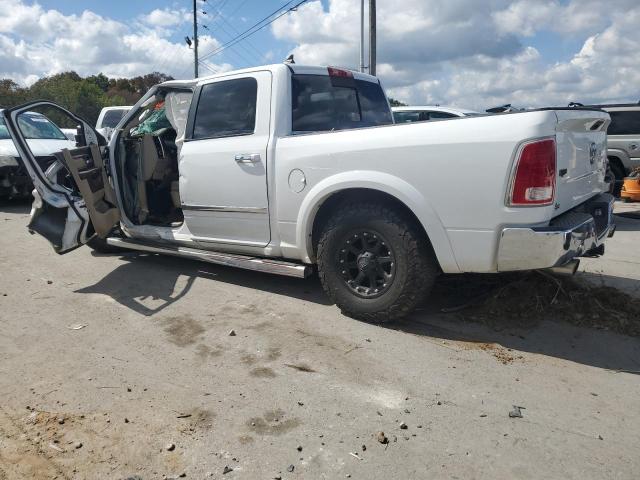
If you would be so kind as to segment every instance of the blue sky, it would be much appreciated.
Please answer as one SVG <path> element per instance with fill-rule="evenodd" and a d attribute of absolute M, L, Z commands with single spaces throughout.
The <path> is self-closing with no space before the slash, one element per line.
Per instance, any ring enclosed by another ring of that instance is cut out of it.
<path fill-rule="evenodd" d="M 378 0 L 378 75 L 391 95 L 408 103 L 456 105 L 475 109 L 505 103 L 531 106 L 561 104 L 571 101 L 594 102 L 637 101 L 640 97 L 640 2 L 636 0 L 405 0 Z M 73 69 L 83 76 L 102 72 L 110 76 L 134 76 L 158 70 L 180 78 L 193 75 L 192 55 L 183 38 L 192 35 L 191 0 L 0 0 L 0 51 L 0 78 L 10 78 L 27 85 L 43 76 Z M 206 59 L 202 75 L 282 60 L 292 51 L 299 63 L 357 66 L 360 0 L 308 0 L 304 5 L 240 43 Z M 198 0 L 202 55 L 208 54 L 285 4 L 287 0 Z"/>
<path fill-rule="evenodd" d="M 287 2 L 283 0 L 208 0 L 204 2 L 198 0 L 198 12 L 199 24 L 210 28 L 200 27 L 199 34 L 213 34 L 222 41 L 227 41 L 265 17 Z M 148 14 L 152 9 L 185 9 L 192 12 L 192 0 L 156 0 L 152 1 L 128 0 L 113 0 L 106 2 L 102 0 L 42 0 L 38 2 L 45 8 L 56 9 L 67 15 L 76 14 L 86 9 L 103 16 L 112 18 L 125 22 L 129 22 L 142 15 Z M 262 56 L 271 51 L 274 59 L 284 59 L 295 44 L 276 39 L 267 27 L 240 44 L 220 54 L 218 61 L 228 62 L 239 67 L 249 66 L 265 60 Z M 170 38 L 177 42 L 183 40 L 184 36 L 192 36 L 194 26 L 190 23 L 181 26 L 173 32 Z M 216 17 L 220 10 L 223 17 Z"/>
<path fill-rule="evenodd" d="M 199 25 L 204 25 L 209 28 L 200 27 L 200 34 L 212 33 L 223 41 L 229 40 L 286 3 L 282 0 L 210 0 L 204 2 L 198 0 L 198 11 Z M 84 10 L 90 10 L 100 15 L 125 22 L 129 22 L 153 9 L 184 9 L 192 11 L 192 0 L 154 0 L 153 2 L 136 0 L 114 0 L 107 2 L 100 0 L 40 0 L 39 3 L 45 8 L 56 9 L 67 15 L 77 14 Z M 284 59 L 291 50 L 295 47 L 295 43 L 276 39 L 271 33 L 270 27 L 260 31 L 241 44 L 222 53 L 218 58 L 235 66 L 246 66 L 264 59 L 259 53 L 273 52 L 273 59 Z M 569 59 L 582 44 L 578 38 L 566 38 L 550 30 L 541 30 L 528 40 L 528 44 L 539 50 L 548 64 Z M 181 41 L 185 35 L 192 36 L 193 29 L 191 24 L 184 24 L 169 37 L 175 41 Z M 325 9 L 330 5 L 327 0 L 321 1 Z M 217 16 L 220 11 L 223 16 Z"/>

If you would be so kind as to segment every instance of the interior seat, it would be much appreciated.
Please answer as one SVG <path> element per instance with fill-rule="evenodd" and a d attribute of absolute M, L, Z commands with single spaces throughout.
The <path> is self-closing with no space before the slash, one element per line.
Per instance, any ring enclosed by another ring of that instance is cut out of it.
<path fill-rule="evenodd" d="M 146 134 L 141 137 L 140 150 L 141 161 L 139 167 L 137 186 L 140 211 L 138 220 L 142 223 L 148 218 L 150 212 L 149 207 L 149 201 L 147 193 L 148 182 L 152 181 L 159 182 L 164 182 L 171 178 L 173 173 L 170 164 L 169 152 L 165 152 L 163 144 L 159 137 L 155 135 Z M 175 182 L 165 185 L 170 188 L 172 202 L 175 207 L 180 208 L 180 203 L 178 187 L 173 185 Z"/>

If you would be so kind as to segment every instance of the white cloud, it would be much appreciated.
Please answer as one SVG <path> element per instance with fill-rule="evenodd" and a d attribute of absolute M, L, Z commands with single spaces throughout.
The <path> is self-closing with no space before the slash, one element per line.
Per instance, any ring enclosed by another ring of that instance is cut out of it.
<path fill-rule="evenodd" d="M 449 0 L 387 0 L 378 4 L 378 73 L 391 96 L 412 103 L 439 103 L 479 109 L 507 102 L 525 106 L 561 105 L 571 101 L 624 101 L 640 99 L 640 68 L 640 4 L 635 0 L 515 0 Z M 315 63 L 356 67 L 358 63 L 359 39 L 359 3 L 351 0 L 331 0 L 326 11 L 319 0 L 314 0 L 274 24 L 272 30 L 276 38 L 296 43 L 293 52 L 298 63 Z M 582 48 L 564 61 L 550 61 L 529 43 L 532 36 L 550 31 L 560 37 L 584 42 Z"/>
<path fill-rule="evenodd" d="M 169 27 L 179 25 L 188 21 L 189 21 L 189 13 L 184 9 L 179 10 L 161 9 L 155 9 L 148 14 L 141 17 L 142 22 L 153 27 Z"/>
<path fill-rule="evenodd" d="M 22 0 L 0 0 L 0 12 L 11 12 L 0 16 L 0 78 L 7 77 L 24 84 L 31 84 L 39 77 L 72 70 L 84 76 L 99 73 L 115 77 L 129 77 L 159 71 L 180 78 L 191 77 L 193 68 L 193 53 L 182 40 L 175 42 L 170 39 L 171 28 L 187 20 L 183 10 L 154 10 L 128 24 L 98 15 L 88 10 L 76 15 L 65 15 L 54 9 L 47 10 L 37 4 L 28 4 Z M 200 37 L 200 45 L 204 52 L 212 50 L 220 45 L 217 39 L 206 35 Z M 227 64 L 219 65 L 210 64 L 215 71 L 229 70 L 231 66 Z"/>

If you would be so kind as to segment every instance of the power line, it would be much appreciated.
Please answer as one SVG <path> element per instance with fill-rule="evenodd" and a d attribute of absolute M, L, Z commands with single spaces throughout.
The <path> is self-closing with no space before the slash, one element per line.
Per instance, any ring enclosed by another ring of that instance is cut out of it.
<path fill-rule="evenodd" d="M 240 33 L 227 19 L 225 14 L 224 16 L 220 10 L 215 12 L 210 10 L 208 11 L 214 15 L 211 18 L 211 20 L 216 22 L 218 28 L 220 28 L 231 37 L 235 35 L 240 35 Z M 244 44 L 240 44 L 240 46 L 246 53 L 256 57 L 259 63 L 260 62 L 264 61 L 264 55 L 258 51 L 258 50 L 248 39 L 246 43 L 248 47 L 251 47 L 252 53 Z M 233 31 L 231 34 L 220 22 L 220 20 L 230 27 Z M 239 9 L 237 8 L 233 13 L 234 13 Z M 203 11 L 203 13 L 207 13 Z"/>
<path fill-rule="evenodd" d="M 309 0 L 301 0 L 295 5 L 283 11 L 282 10 L 294 2 L 293 1 L 289 1 L 279 8 L 231 40 L 218 48 L 202 56 L 203 59 L 216 55 L 239 42 L 251 36 L 277 20 L 286 14 L 296 9 Z M 273 18 L 270 18 L 279 13 L 280 11 L 281 13 Z"/>
<path fill-rule="evenodd" d="M 262 60 L 262 55 L 253 47 L 254 52 L 250 50 L 243 44 L 236 45 L 239 47 L 247 54 L 253 59 L 247 61 L 247 58 L 239 52 L 235 53 L 244 59 L 244 60 L 248 65 L 252 65 L 256 63 L 260 63 Z M 216 28 L 211 28 L 205 24 L 201 24 L 201 26 L 210 32 L 216 31 L 216 36 L 221 30 L 225 33 L 228 39 L 232 38 L 239 33 L 237 30 L 235 32 L 230 32 L 224 25 L 217 21 Z M 220 18 L 232 28 L 234 27 L 222 16 L 218 17 Z"/>
<path fill-rule="evenodd" d="M 203 61 L 199 61 L 199 64 L 204 67 L 210 71 L 214 74 L 218 74 L 219 72 L 219 70 L 217 70 L 212 67 L 208 64 Z"/>

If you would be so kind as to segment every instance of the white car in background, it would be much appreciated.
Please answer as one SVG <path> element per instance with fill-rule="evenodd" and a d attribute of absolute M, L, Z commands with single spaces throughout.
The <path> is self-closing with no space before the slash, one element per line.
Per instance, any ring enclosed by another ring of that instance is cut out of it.
<path fill-rule="evenodd" d="M 26 140 L 40 167 L 45 171 L 55 160 L 53 153 L 65 148 L 72 149 L 76 147 L 75 141 L 71 142 L 58 126 L 45 116 L 35 112 L 26 112 L 19 120 L 21 128 L 26 134 Z M 18 153 L 5 125 L 0 108 L 0 198 L 23 198 L 28 196 L 33 188 L 31 180 L 21 161 Z"/>
<path fill-rule="evenodd" d="M 133 106 L 112 106 L 110 107 L 104 107 L 99 114 L 96 124 L 96 131 L 109 140 L 115 127 L 123 117 Z"/>
<path fill-rule="evenodd" d="M 434 106 L 404 106 L 400 107 L 393 107 L 392 110 L 395 123 L 408 123 L 433 120 L 473 116 L 481 115 L 482 113 L 470 110 L 446 107 Z"/>
<path fill-rule="evenodd" d="M 68 140 L 75 142 L 75 135 L 77 134 L 77 130 L 76 129 L 66 128 L 62 128 L 60 129 L 64 134 Z"/>

